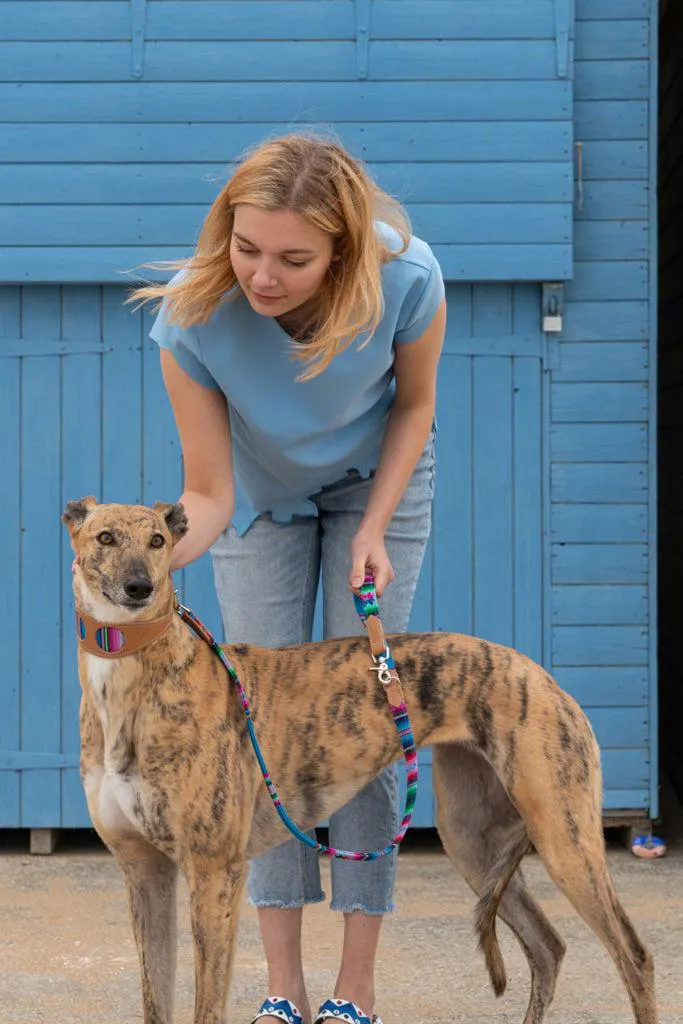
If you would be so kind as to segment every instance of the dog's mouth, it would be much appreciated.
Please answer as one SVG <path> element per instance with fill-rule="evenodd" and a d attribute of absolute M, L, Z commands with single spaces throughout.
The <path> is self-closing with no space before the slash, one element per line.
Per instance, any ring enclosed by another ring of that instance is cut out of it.
<path fill-rule="evenodd" d="M 122 607 L 131 610 L 139 610 L 144 608 L 149 604 L 151 596 L 146 598 L 142 598 L 138 599 L 126 597 L 119 599 L 114 598 L 103 588 L 102 593 L 105 598 L 116 607 Z"/>

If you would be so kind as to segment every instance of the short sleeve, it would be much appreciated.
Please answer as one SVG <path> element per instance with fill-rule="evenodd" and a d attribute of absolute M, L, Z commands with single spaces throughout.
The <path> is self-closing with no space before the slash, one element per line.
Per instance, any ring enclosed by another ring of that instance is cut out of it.
<path fill-rule="evenodd" d="M 401 307 L 393 340 L 398 343 L 405 343 L 419 339 L 433 319 L 446 294 L 441 269 L 432 251 L 426 243 L 413 239 L 409 250 L 406 270 L 410 271 L 410 279 Z M 410 261 L 411 250 L 414 250 L 419 241 L 420 260 Z"/>
<path fill-rule="evenodd" d="M 167 301 L 165 300 L 155 320 L 149 333 L 151 338 L 162 348 L 171 352 L 179 365 L 195 382 L 207 388 L 221 391 L 220 387 L 203 362 L 198 334 L 194 328 L 183 328 L 169 321 Z"/>

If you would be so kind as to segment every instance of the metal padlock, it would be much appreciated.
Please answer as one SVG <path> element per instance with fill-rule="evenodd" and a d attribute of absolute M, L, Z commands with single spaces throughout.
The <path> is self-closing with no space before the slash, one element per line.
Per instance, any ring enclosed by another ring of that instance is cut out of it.
<path fill-rule="evenodd" d="M 563 290 L 562 284 L 549 284 L 547 283 L 542 285 L 542 329 L 544 333 L 560 333 L 563 328 L 563 310 L 562 306 Z"/>
<path fill-rule="evenodd" d="M 562 317 L 559 315 L 545 315 L 543 318 L 543 331 L 547 333 L 556 332 L 562 332 Z"/>

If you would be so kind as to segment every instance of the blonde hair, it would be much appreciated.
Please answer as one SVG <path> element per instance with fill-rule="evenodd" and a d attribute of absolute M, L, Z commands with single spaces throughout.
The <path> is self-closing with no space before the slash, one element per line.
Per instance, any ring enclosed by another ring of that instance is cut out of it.
<path fill-rule="evenodd" d="M 215 200 L 203 224 L 195 251 L 189 259 L 147 265 L 157 269 L 182 269 L 186 272 L 173 282 L 160 285 L 148 285 L 135 290 L 128 301 L 166 300 L 169 320 L 184 328 L 208 320 L 221 303 L 240 294 L 230 257 L 235 205 L 248 203 L 267 210 L 286 209 L 297 213 L 332 238 L 335 258 L 313 301 L 310 320 L 292 339 L 307 343 L 292 345 L 293 355 L 307 364 L 299 379 L 310 379 L 323 371 L 334 357 L 366 331 L 370 337 L 379 324 L 383 310 L 381 266 L 407 249 L 411 232 L 408 216 L 399 202 L 378 187 L 362 164 L 334 140 L 314 135 L 292 134 L 265 142 L 247 154 Z M 393 228 L 401 242 L 394 250 L 377 232 L 377 221 Z"/>

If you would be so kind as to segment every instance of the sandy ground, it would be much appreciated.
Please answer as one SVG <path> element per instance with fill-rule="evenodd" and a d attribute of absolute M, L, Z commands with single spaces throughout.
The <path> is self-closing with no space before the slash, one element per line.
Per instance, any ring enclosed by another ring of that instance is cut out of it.
<path fill-rule="evenodd" d="M 0 1024 L 131 1024 L 142 1021 L 136 956 L 129 924 L 121 879 L 116 864 L 91 833 L 66 834 L 57 852 L 48 858 L 28 855 L 28 833 L 0 833 Z M 386 1024 L 457 1022 L 483 1024 L 521 1024 L 528 996 L 528 978 L 523 957 L 506 927 L 501 926 L 501 943 L 508 968 L 509 990 L 501 1000 L 495 1000 L 472 934 L 473 896 L 443 855 L 434 833 L 416 833 L 407 840 L 399 860 L 397 891 L 398 912 L 387 919 L 383 934 L 378 979 L 378 1008 Z M 639 932 L 656 956 L 661 1024 L 680 1024 L 683 1020 L 683 818 L 679 809 L 657 830 L 670 844 L 667 858 L 654 862 L 637 861 L 609 832 L 610 865 L 618 891 Z M 537 855 L 525 860 L 525 871 L 531 887 L 569 947 L 549 1021 L 564 1024 L 624 1024 L 633 1020 L 624 990 L 604 949 L 550 882 Z M 310 997 L 314 1005 L 332 993 L 341 936 L 341 919 L 321 904 L 306 911 L 305 950 Z M 254 911 L 246 906 L 241 924 L 229 1020 L 247 1024 L 266 992 L 266 976 Z M 193 972 L 185 886 L 180 887 L 180 937 L 176 1024 L 192 1024 Z M 326 881 L 330 864 L 322 864 Z"/>

